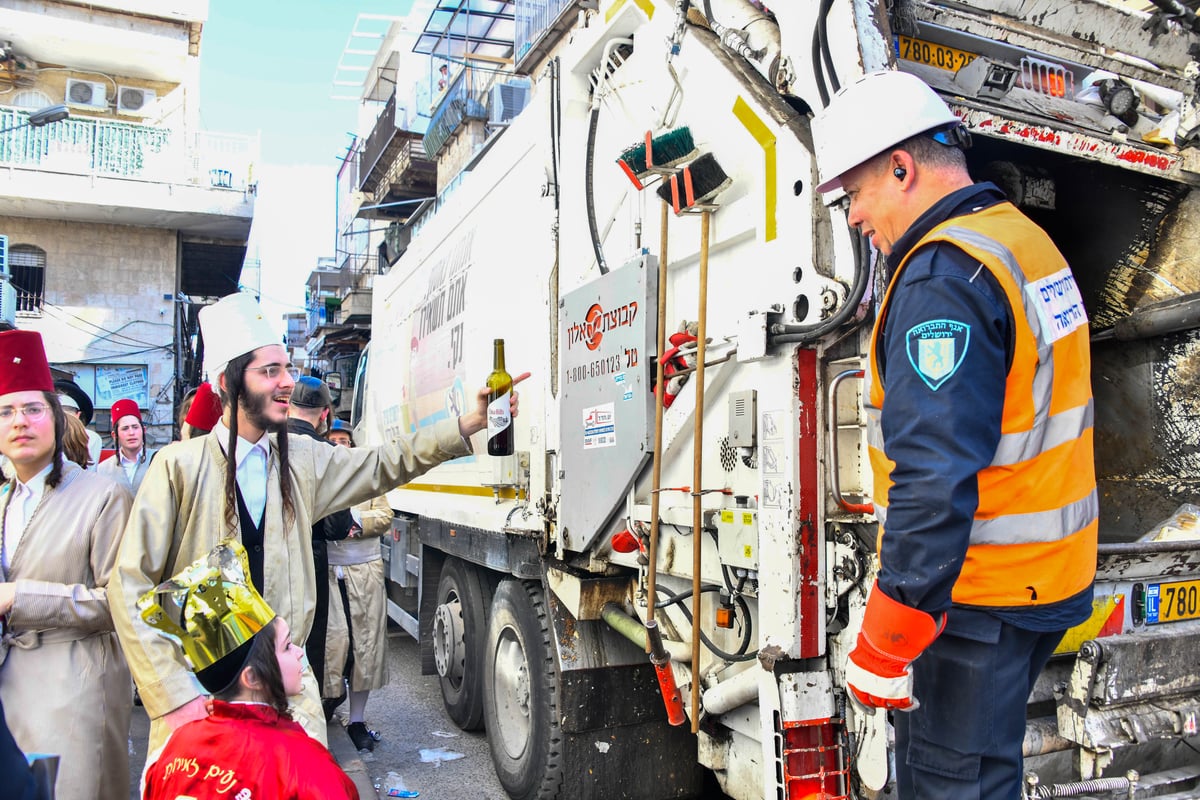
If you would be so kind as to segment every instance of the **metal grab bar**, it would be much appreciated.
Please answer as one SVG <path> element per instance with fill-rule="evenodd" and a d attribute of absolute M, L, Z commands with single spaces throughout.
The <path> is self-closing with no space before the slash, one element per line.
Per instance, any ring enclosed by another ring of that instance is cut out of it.
<path fill-rule="evenodd" d="M 863 369 L 851 369 L 839 373 L 831 380 L 828 393 L 830 457 L 830 484 L 832 493 L 839 506 L 850 513 L 874 514 L 873 503 L 854 503 L 847 500 L 841 493 L 839 470 L 839 457 L 836 395 L 839 387 L 844 380 L 851 378 L 864 378 Z"/>

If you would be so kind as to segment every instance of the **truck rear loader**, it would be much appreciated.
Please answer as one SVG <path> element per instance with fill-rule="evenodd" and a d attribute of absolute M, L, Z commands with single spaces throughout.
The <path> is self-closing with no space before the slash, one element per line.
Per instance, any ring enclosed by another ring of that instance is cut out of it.
<path fill-rule="evenodd" d="M 843 671 L 877 567 L 862 392 L 866 347 L 884 278 L 876 253 L 847 225 L 845 197 L 817 194 L 811 119 L 839 86 L 872 69 L 914 72 L 939 92 L 972 133 L 971 175 L 994 182 L 1052 237 L 1075 271 L 1091 329 L 1101 536 L 1094 616 L 1066 636 L 1030 698 L 1025 747 L 1028 797 L 1200 797 L 1200 542 L 1185 537 L 1196 516 L 1176 516 L 1176 541 L 1141 540 L 1200 494 L 1200 156 L 1197 150 L 1200 22 L 1184 4 L 1162 0 L 1146 12 L 1099 0 L 814 0 L 807 2 L 604 0 L 565 3 L 530 51 L 515 54 L 531 87 L 531 101 L 515 119 L 491 127 L 455 191 L 415 223 L 406 253 L 374 286 L 373 339 L 355 382 L 357 440 L 368 445 L 464 411 L 490 369 L 493 339 L 505 339 L 509 372 L 533 372 L 521 386 L 514 455 L 489 458 L 484 446 L 391 493 L 395 535 L 385 543 L 390 615 L 420 641 L 423 669 L 439 676 L 447 714 L 463 729 L 486 727 L 497 775 L 511 798 L 678 798 L 719 790 L 738 800 L 894 797 L 887 715 L 863 713 L 847 701 Z"/>

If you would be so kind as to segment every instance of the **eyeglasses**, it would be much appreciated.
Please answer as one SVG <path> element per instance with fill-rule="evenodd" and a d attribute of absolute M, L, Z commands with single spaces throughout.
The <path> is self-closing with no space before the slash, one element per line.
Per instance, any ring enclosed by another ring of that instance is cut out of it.
<path fill-rule="evenodd" d="M 260 373 L 269 380 L 273 380 L 278 377 L 281 371 L 286 373 L 293 381 L 298 380 L 301 376 L 301 370 L 294 366 L 284 366 L 277 364 L 268 365 L 256 367 L 247 367 L 246 371 L 255 371 Z"/>
<path fill-rule="evenodd" d="M 18 412 L 29 422 L 38 422 L 43 419 L 49 410 L 49 406 L 41 403 L 32 403 L 20 407 L 8 406 L 0 408 L 0 424 L 8 425 L 13 423 Z"/>

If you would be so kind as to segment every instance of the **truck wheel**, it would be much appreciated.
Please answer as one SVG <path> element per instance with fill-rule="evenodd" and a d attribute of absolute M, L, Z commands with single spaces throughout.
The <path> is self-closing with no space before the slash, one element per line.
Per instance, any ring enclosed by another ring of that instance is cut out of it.
<path fill-rule="evenodd" d="M 506 579 L 499 586 L 492 603 L 485 658 L 484 715 L 492 759 L 498 779 L 513 800 L 545 800 L 556 797 L 562 780 L 562 733 L 559 725 L 557 672 L 543 590 L 538 583 Z"/>
<path fill-rule="evenodd" d="M 454 723 L 463 730 L 478 730 L 483 724 L 483 649 L 487 628 L 487 600 L 479 570 L 457 558 L 448 557 L 443 564 L 439 581 L 432 635 L 434 659 L 439 679 L 445 709 Z"/>

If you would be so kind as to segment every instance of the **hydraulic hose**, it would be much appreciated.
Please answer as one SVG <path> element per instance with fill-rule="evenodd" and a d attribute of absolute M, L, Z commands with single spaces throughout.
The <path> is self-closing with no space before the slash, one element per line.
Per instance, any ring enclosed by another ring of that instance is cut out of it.
<path fill-rule="evenodd" d="M 817 340 L 843 325 L 856 311 L 866 291 L 871 275 L 869 250 L 863 237 L 857 231 L 851 230 L 851 238 L 855 253 L 856 270 L 855 279 L 847 298 L 839 309 L 827 319 L 818 323 L 807 325 L 784 323 L 775 323 L 768 328 L 768 338 L 771 344 L 798 343 L 808 343 Z"/>
<path fill-rule="evenodd" d="M 601 275 L 608 275 L 608 270 L 604 257 L 596 219 L 593 176 L 594 172 L 594 153 L 599 116 L 599 103 L 594 103 L 589 116 L 589 122 L 585 161 L 585 202 L 590 235 L 597 265 Z"/>
<path fill-rule="evenodd" d="M 729 653 L 716 646 L 698 626 L 699 634 L 699 640 L 715 655 L 724 660 L 732 662 L 740 662 L 752 660 L 757 657 L 757 652 L 748 652 L 752 635 L 752 624 L 748 604 L 742 596 L 735 596 L 734 600 L 738 603 L 743 615 L 744 622 L 742 640 L 739 645 L 739 653 Z M 692 623 L 693 617 L 686 603 L 679 603 L 679 607 L 688 623 Z M 675 593 L 665 588 L 660 586 L 657 591 L 668 595 L 668 603 L 674 602 Z"/>

